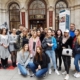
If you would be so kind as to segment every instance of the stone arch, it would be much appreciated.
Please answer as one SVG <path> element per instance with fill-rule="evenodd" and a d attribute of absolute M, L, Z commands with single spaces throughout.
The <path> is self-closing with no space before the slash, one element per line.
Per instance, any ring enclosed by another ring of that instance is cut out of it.
<path fill-rule="evenodd" d="M 55 5 L 60 1 L 61 1 L 65 2 L 68 6 L 69 8 L 72 4 L 71 0 L 54 0 L 53 2 L 53 6 L 55 9 Z"/>
<path fill-rule="evenodd" d="M 19 0 L 8 0 L 5 5 L 5 8 L 9 9 L 10 4 L 15 3 L 17 3 L 19 6 L 20 8 L 20 4 Z"/>
<path fill-rule="evenodd" d="M 28 10 L 28 4 L 33 0 L 26 0 L 25 4 Z M 48 9 L 49 4 L 49 0 L 43 0 L 46 2 L 47 7 Z"/>

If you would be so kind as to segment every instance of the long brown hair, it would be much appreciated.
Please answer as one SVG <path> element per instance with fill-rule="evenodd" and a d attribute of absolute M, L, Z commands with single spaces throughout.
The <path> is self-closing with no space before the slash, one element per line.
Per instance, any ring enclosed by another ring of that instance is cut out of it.
<path fill-rule="evenodd" d="M 42 61 L 42 54 L 43 50 L 42 52 L 42 47 L 38 46 L 36 49 L 36 52 L 35 59 L 38 60 L 38 55 L 40 57 L 40 61 Z M 41 49 L 40 50 L 40 53 L 37 52 L 37 48 Z"/>
<path fill-rule="evenodd" d="M 25 44 L 22 49 L 23 54 L 25 51 L 25 46 L 28 46 L 28 50 L 26 51 L 29 51 L 29 45 L 27 44 Z"/>
<path fill-rule="evenodd" d="M 75 29 L 78 31 L 77 41 L 80 46 L 80 30 L 79 29 Z"/>

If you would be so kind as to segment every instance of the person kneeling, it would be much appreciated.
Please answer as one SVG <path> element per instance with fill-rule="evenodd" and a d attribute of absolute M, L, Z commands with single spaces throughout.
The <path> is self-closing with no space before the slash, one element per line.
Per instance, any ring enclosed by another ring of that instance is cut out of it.
<path fill-rule="evenodd" d="M 34 57 L 33 63 L 29 63 L 29 67 L 32 71 L 36 77 L 40 78 L 40 77 L 44 76 L 44 73 L 45 75 L 48 70 L 48 65 L 50 62 L 50 60 L 48 56 L 46 56 L 48 55 L 42 52 L 42 48 L 41 47 L 37 47 L 36 51 L 36 55 Z"/>
<path fill-rule="evenodd" d="M 28 49 L 28 44 L 25 44 L 23 48 L 19 53 L 18 51 L 17 57 L 17 61 L 18 61 L 17 65 L 19 73 L 19 74 L 23 74 L 21 75 L 25 76 L 29 75 L 29 73 L 27 69 L 25 68 L 27 67 L 30 60 L 30 55 Z"/>

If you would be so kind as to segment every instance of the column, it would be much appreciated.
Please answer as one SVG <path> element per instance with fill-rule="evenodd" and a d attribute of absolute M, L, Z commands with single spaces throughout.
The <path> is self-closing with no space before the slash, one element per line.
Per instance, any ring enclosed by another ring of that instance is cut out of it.
<path fill-rule="evenodd" d="M 74 14 L 75 18 L 74 17 L 76 28 L 80 29 L 80 6 L 76 6 L 78 7 L 75 6 L 75 15 Z"/>
<path fill-rule="evenodd" d="M 0 1 L 0 26 L 1 24 L 1 0 Z"/>

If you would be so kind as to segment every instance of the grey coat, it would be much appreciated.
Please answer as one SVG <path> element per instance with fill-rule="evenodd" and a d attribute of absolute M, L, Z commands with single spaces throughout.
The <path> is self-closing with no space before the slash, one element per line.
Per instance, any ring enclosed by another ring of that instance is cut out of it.
<path fill-rule="evenodd" d="M 0 35 L 0 56 L 2 59 L 5 59 L 9 57 L 9 55 L 10 54 L 8 50 L 8 48 L 5 48 L 3 45 L 5 45 L 5 46 L 9 46 L 9 38 L 8 38 L 8 35 L 5 35 L 5 36 L 4 35 Z M 2 44 L 4 44 L 2 45 Z"/>
<path fill-rule="evenodd" d="M 9 34 L 9 48 L 10 52 L 15 51 L 16 51 L 15 46 L 14 48 L 14 43 L 18 42 L 17 41 L 18 36 L 16 35 L 11 34 L 10 36 Z"/>

